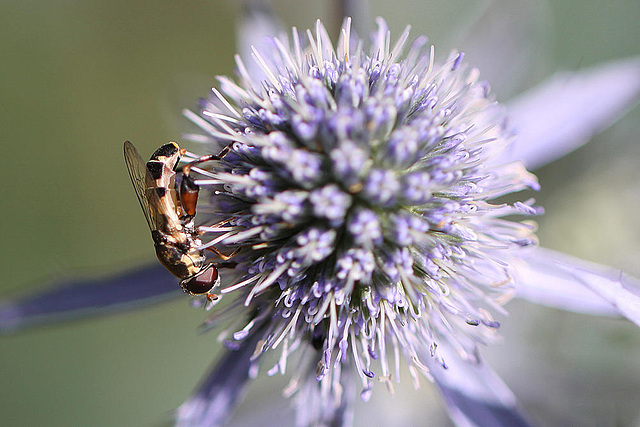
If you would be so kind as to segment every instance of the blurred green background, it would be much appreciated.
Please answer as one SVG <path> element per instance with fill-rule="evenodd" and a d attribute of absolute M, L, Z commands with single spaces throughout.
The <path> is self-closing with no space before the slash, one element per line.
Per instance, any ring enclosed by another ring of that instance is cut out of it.
<path fill-rule="evenodd" d="M 0 132 L 2 136 L 1 205 L 0 299 L 37 291 L 56 278 L 103 276 L 154 260 L 152 245 L 122 161 L 122 141 L 130 138 L 145 156 L 167 140 L 177 140 L 188 127 L 180 112 L 207 94 L 217 74 L 232 74 L 236 19 L 240 5 L 232 2 L 170 2 L 94 0 L 45 2 L 5 0 L 0 4 Z M 168 425 L 171 411 L 185 399 L 217 352 L 214 333 L 199 337 L 195 329 L 205 315 L 189 307 L 186 298 L 138 312 L 33 330 L 16 336 L 0 337 L 0 424 L 10 426 L 36 425 L 147 426 Z M 636 0 L 483 1 L 471 0 L 440 1 L 402 0 L 395 2 L 373 1 L 371 17 L 383 15 L 396 35 L 410 22 L 414 35 L 427 34 L 441 56 L 454 46 L 466 51 L 469 62 L 478 66 L 504 101 L 538 83 L 558 69 L 577 69 L 617 58 L 640 54 L 640 3 Z M 488 357 L 532 414 L 545 425 L 640 425 L 640 331 L 625 321 L 599 320 L 513 301 L 503 328 L 504 343 L 489 349 Z M 542 245 L 617 267 L 640 277 L 640 109 L 636 109 L 581 150 L 537 171 L 543 188 L 536 197 L 548 213 L 539 220 Z M 421 391 L 403 390 L 391 399 L 383 387 L 377 387 L 373 403 L 358 406 L 357 424 L 448 425 L 425 381 Z M 252 425 L 253 416 L 272 410 L 279 417 L 288 404 L 276 398 L 284 380 L 258 381 L 233 425 Z M 274 6 L 286 26 L 311 27 L 316 19 L 332 17 L 330 2 L 290 2 L 274 0 Z M 389 407 L 383 414 L 370 408 Z"/>

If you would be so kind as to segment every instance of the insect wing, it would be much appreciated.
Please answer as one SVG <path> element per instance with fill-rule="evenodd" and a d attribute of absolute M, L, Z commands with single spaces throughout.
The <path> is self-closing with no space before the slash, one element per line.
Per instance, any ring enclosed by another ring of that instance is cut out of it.
<path fill-rule="evenodd" d="M 125 141 L 124 146 L 124 153 L 125 161 L 130 177 L 133 186 L 149 227 L 152 231 L 157 229 L 157 222 L 155 218 L 155 214 L 156 209 L 152 208 L 152 204 L 159 205 L 159 200 L 150 200 L 154 193 L 146 191 L 152 186 L 147 170 L 146 162 L 142 159 L 137 150 L 130 141 Z"/>

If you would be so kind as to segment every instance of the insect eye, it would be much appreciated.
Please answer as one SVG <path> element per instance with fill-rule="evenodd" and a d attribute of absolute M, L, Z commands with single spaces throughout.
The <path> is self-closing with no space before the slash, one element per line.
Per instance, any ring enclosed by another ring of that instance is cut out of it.
<path fill-rule="evenodd" d="M 204 294 L 210 291 L 219 281 L 217 267 L 210 265 L 202 270 L 196 275 L 189 279 L 181 282 L 181 286 L 187 293 L 194 294 Z"/>

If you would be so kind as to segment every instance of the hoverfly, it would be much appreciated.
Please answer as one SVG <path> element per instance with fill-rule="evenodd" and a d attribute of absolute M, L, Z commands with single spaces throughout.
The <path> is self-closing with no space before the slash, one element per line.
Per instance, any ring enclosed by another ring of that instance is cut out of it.
<path fill-rule="evenodd" d="M 202 243 L 194 223 L 194 219 L 199 188 L 189 173 L 192 165 L 212 160 L 220 160 L 221 156 L 207 155 L 185 165 L 182 170 L 183 174 L 179 191 L 176 188 L 176 173 L 174 169 L 180 158 L 187 151 L 174 142 L 165 144 L 156 150 L 151 156 L 149 161 L 145 163 L 131 142 L 124 141 L 124 155 L 126 164 L 133 186 L 151 232 L 157 257 L 164 267 L 181 280 L 180 285 L 185 292 L 191 295 L 205 295 L 210 302 L 218 298 L 210 291 L 221 282 L 215 264 L 208 263 L 201 247 Z M 214 248 L 209 248 L 225 261 L 231 256 L 225 256 Z"/>

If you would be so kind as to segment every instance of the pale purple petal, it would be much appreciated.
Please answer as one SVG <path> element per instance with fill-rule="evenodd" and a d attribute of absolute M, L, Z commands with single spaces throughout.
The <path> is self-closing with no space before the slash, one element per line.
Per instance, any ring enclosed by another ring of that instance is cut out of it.
<path fill-rule="evenodd" d="M 637 279 L 631 277 L 619 271 L 612 270 L 607 272 L 600 273 L 583 268 L 579 266 L 573 266 L 562 264 L 561 266 L 568 271 L 585 286 L 613 305 L 619 312 L 619 313 L 640 327 L 640 284 Z"/>
<path fill-rule="evenodd" d="M 512 392 L 493 370 L 486 365 L 479 356 L 477 362 L 464 361 L 452 351 L 445 350 L 444 345 L 440 345 L 436 351 L 444 358 L 447 368 L 443 368 L 434 358 L 428 359 L 428 365 L 431 373 L 444 398 L 450 417 L 457 427 L 509 427 L 532 426 L 531 422 L 527 418 Z"/>
<path fill-rule="evenodd" d="M 618 119 L 640 99 L 640 58 L 636 57 L 610 62 L 584 71 L 560 73 L 514 100 L 508 105 L 513 127 L 518 135 L 515 141 L 505 154 L 505 161 L 522 160 L 528 169 L 534 169 L 559 158 L 585 144 L 595 134 L 603 130 Z"/>
<path fill-rule="evenodd" d="M 252 358 L 259 340 L 262 336 L 260 332 L 261 328 L 257 328 L 241 342 L 234 342 L 217 363 L 212 368 L 193 395 L 176 410 L 176 427 L 212 427 L 226 425 L 233 412 L 244 397 L 251 374 L 252 363 L 256 362 Z"/>
<path fill-rule="evenodd" d="M 154 265 L 104 279 L 76 281 L 59 285 L 24 298 L 0 303 L 0 333 L 9 333 L 28 327 L 117 312 L 137 308 L 162 301 L 182 294 L 176 278 L 159 265 Z"/>
<path fill-rule="evenodd" d="M 340 382 L 341 389 L 339 394 L 326 394 L 326 386 L 317 380 L 317 374 L 315 369 L 310 369 L 308 373 L 308 377 L 303 380 L 300 389 L 296 392 L 295 401 L 296 408 L 295 421 L 295 426 L 319 426 L 348 427 L 353 425 L 355 396 L 357 397 L 354 371 L 350 370 L 341 371 Z M 309 366 L 315 366 L 315 363 Z"/>
<path fill-rule="evenodd" d="M 617 270 L 585 261 L 557 252 L 541 248 L 537 248 L 524 259 L 516 261 L 516 295 L 536 303 L 566 310 L 594 315 L 611 316 L 623 316 L 640 326 L 640 285 L 637 280 Z"/>
<path fill-rule="evenodd" d="M 481 8 L 481 13 L 471 25 L 460 25 L 467 28 L 464 32 L 464 36 L 455 44 L 465 50 L 467 61 L 481 71 L 482 79 L 488 81 L 500 99 L 506 99 L 531 78 L 538 52 L 543 44 L 535 41 L 543 40 L 548 18 L 546 2 L 499 1 L 501 2 L 490 2 Z"/>
<path fill-rule="evenodd" d="M 261 68 L 253 57 L 253 47 L 259 51 L 264 52 L 272 48 L 272 38 L 278 35 L 282 30 L 282 26 L 278 19 L 274 16 L 269 0 L 247 0 L 244 4 L 241 18 L 237 27 L 236 40 L 237 38 L 237 51 L 251 79 L 258 82 L 264 79 L 265 75 Z"/>
<path fill-rule="evenodd" d="M 592 315 L 611 316 L 619 316 L 618 311 L 610 304 L 585 287 L 572 275 L 558 263 L 557 253 L 539 248 L 526 255 L 526 259 L 521 259 L 514 261 L 516 276 L 516 296 L 538 304 L 560 309 Z"/>
<path fill-rule="evenodd" d="M 352 31 L 355 35 L 364 36 L 370 32 L 370 29 L 372 20 L 368 0 L 344 0 L 337 2 L 341 5 L 337 9 L 341 16 L 337 18 L 341 21 L 345 17 L 351 17 L 352 21 Z"/>

